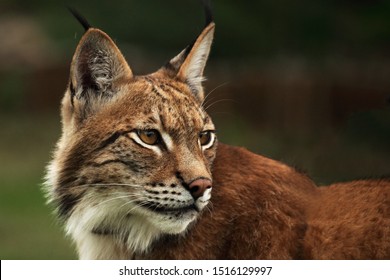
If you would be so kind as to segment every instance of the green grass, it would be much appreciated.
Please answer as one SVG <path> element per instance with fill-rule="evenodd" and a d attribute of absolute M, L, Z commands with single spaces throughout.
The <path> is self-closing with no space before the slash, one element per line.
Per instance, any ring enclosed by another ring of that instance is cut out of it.
<path fill-rule="evenodd" d="M 20 117 L 7 115 L 8 116 L 0 116 L 0 125 L 2 132 L 0 139 L 0 157 L 2 163 L 0 169 L 0 259 L 72 259 L 76 257 L 70 241 L 64 238 L 63 230 L 51 213 L 50 207 L 46 205 L 41 187 L 45 164 L 49 160 L 52 148 L 59 134 L 59 122 L 57 116 L 38 117 L 30 116 Z"/>

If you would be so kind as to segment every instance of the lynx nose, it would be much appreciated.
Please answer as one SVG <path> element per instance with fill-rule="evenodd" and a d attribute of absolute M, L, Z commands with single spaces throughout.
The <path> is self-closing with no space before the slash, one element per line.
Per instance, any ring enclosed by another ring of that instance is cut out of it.
<path fill-rule="evenodd" d="M 189 188 L 190 193 L 195 200 L 202 196 L 206 190 L 211 188 L 212 186 L 211 180 L 203 178 L 202 178 L 192 181 L 188 186 L 188 190 Z"/>

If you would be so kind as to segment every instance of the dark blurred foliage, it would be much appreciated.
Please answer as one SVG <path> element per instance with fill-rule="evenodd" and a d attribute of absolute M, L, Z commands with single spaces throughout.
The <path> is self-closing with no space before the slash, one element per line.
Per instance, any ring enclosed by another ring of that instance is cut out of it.
<path fill-rule="evenodd" d="M 367 55 L 368 50 L 386 55 L 389 44 L 390 24 L 389 20 L 390 2 L 377 0 L 311 0 L 292 1 L 284 0 L 252 1 L 214 0 L 213 5 L 215 19 L 218 24 L 217 40 L 214 47 L 214 55 L 220 57 L 235 57 L 240 59 L 253 56 L 267 57 L 282 52 L 306 55 L 321 56 L 330 52 L 348 55 Z M 66 8 L 68 6 L 74 7 L 84 14 L 94 26 L 100 27 L 122 42 L 133 42 L 155 51 L 165 52 L 175 50 L 185 42 L 192 40 L 200 29 L 204 20 L 199 1 L 193 0 L 145 1 L 130 0 L 124 1 L 40 1 L 4 0 L 0 3 L 1 15 L 18 14 L 34 17 L 58 44 L 71 48 L 69 34 L 82 31 L 77 29 L 74 19 L 70 16 Z"/>

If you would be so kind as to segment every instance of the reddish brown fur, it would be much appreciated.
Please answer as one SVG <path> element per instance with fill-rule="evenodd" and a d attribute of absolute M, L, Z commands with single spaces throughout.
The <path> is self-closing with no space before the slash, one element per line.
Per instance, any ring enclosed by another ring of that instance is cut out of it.
<path fill-rule="evenodd" d="M 390 182 L 383 180 L 359 181 L 337 184 L 327 187 L 316 188 L 306 176 L 283 164 L 251 153 L 244 149 L 220 144 L 214 166 L 214 185 L 211 211 L 206 211 L 185 237 L 173 237 L 163 240 L 148 256 L 139 256 L 156 259 L 302 259 L 390 259 Z"/>
<path fill-rule="evenodd" d="M 390 259 L 390 181 L 386 180 L 362 180 L 336 184 L 326 187 L 319 187 L 319 197 L 312 202 L 308 212 L 308 228 L 305 239 L 305 258 L 324 259 Z"/>
<path fill-rule="evenodd" d="M 171 237 L 160 242 L 149 255 L 140 257 L 163 259 L 295 259 L 302 257 L 303 241 L 306 228 L 306 205 L 317 196 L 316 188 L 311 180 L 306 176 L 283 164 L 252 153 L 242 148 L 235 147 L 219 144 L 217 155 L 213 168 L 214 186 L 210 211 L 205 211 L 198 221 L 187 233 L 184 237 Z"/>

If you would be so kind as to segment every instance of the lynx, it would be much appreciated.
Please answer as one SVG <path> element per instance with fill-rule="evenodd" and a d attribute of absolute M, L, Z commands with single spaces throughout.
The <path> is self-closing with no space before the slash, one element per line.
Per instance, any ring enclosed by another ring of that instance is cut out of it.
<path fill-rule="evenodd" d="M 49 202 L 54 205 L 67 233 L 74 240 L 80 259 L 353 259 L 390 258 L 390 183 L 384 180 L 359 181 L 320 188 L 306 175 L 280 162 L 252 153 L 245 149 L 218 143 L 215 127 L 210 117 L 202 106 L 205 96 L 202 84 L 204 70 L 209 54 L 215 27 L 210 10 L 206 4 L 206 25 L 196 40 L 156 72 L 142 76 L 134 75 L 119 49 L 106 33 L 89 25 L 81 16 L 75 14 L 86 30 L 77 47 L 71 63 L 69 83 L 62 101 L 62 134 L 47 170 L 46 190 Z"/>

